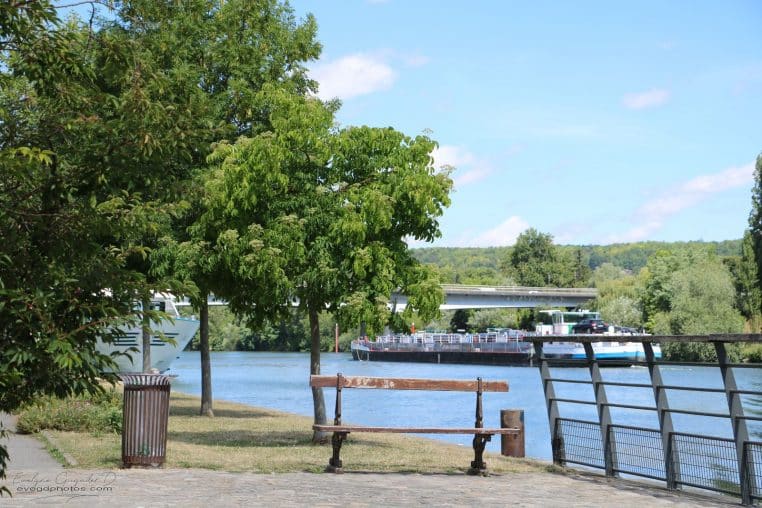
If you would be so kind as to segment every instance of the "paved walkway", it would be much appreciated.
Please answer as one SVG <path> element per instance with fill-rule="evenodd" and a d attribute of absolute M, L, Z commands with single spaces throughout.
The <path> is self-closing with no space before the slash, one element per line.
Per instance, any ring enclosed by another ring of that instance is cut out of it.
<path fill-rule="evenodd" d="M 734 499 L 669 491 L 640 482 L 610 479 L 592 474 L 521 473 L 491 476 L 487 478 L 440 474 L 432 475 L 387 473 L 349 473 L 341 475 L 304 473 L 276 474 L 233 473 L 194 469 L 87 470 L 64 468 L 51 458 L 37 439 L 12 433 L 8 442 L 12 460 L 5 481 L 0 480 L 14 496 L 0 498 L 0 506 L 16 507 L 51 506 L 134 508 L 260 506 L 297 507 L 432 506 L 490 506 L 637 507 L 681 507 L 738 506 Z M 3 425 L 15 428 L 13 419 L 0 414 Z"/>
<path fill-rule="evenodd" d="M 229 473 L 216 471 L 184 470 L 107 470 L 100 471 L 68 470 L 61 472 L 17 472 L 8 474 L 7 485 L 14 494 L 14 498 L 0 500 L 0 505 L 12 507 L 53 506 L 96 507 L 184 507 L 271 506 L 284 507 L 299 506 L 322 507 L 407 506 L 532 506 L 586 507 L 605 506 L 648 508 L 653 507 L 706 507 L 723 505 L 723 499 L 691 496 L 621 480 L 608 480 L 596 476 L 541 473 L 516 474 L 484 478 L 455 475 L 440 475 L 356 473 L 340 475 L 303 473 L 278 474 Z"/>
<path fill-rule="evenodd" d="M 0 412 L 0 423 L 5 430 L 10 432 L 8 437 L 0 441 L 7 446 L 10 457 L 7 472 L 28 470 L 43 471 L 63 471 L 62 465 L 54 459 L 53 459 L 39 440 L 31 436 L 27 435 L 16 434 L 16 418 L 15 416 Z M 5 504 L 0 501 L 0 505 Z"/>

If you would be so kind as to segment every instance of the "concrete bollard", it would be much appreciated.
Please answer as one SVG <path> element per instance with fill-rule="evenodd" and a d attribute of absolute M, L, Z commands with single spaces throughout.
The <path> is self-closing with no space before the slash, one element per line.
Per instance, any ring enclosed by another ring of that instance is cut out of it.
<path fill-rule="evenodd" d="M 519 457 L 525 457 L 525 439 L 524 416 L 524 411 L 519 409 L 506 409 L 500 411 L 501 428 L 519 428 L 518 434 L 512 435 L 501 435 L 501 454 L 504 456 Z"/>

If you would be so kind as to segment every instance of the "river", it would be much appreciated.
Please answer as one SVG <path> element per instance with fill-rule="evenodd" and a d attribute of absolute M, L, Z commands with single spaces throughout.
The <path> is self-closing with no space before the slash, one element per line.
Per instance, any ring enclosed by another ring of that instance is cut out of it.
<path fill-rule="evenodd" d="M 321 357 L 321 373 L 386 377 L 413 377 L 418 378 L 507 380 L 510 388 L 508 393 L 484 393 L 484 427 L 499 427 L 500 409 L 523 409 L 525 413 L 526 456 L 548 460 L 552 458 L 546 407 L 538 368 L 527 367 L 435 364 L 421 363 L 365 362 L 353 361 L 349 353 L 323 353 Z M 211 356 L 214 398 L 310 416 L 314 413 L 309 385 L 309 353 L 214 352 Z M 360 424 L 388 426 L 470 426 L 474 424 L 475 397 L 472 393 L 368 390 L 345 390 L 343 394 L 343 421 Z M 664 384 L 722 388 L 719 369 L 699 367 L 662 367 Z M 183 352 L 168 373 L 177 377 L 173 382 L 173 390 L 200 396 L 200 361 L 198 352 Z M 724 394 L 669 391 L 670 407 L 715 412 L 728 412 Z M 675 414 L 673 420 L 676 431 L 726 437 L 733 437 L 729 420 Z M 607 386 L 608 401 L 632 405 L 653 406 L 653 391 L 649 388 L 628 388 Z M 659 428 L 655 412 L 612 408 L 612 423 Z M 603 369 L 603 380 L 649 384 L 648 370 L 640 367 Z M 591 385 L 556 383 L 556 397 L 594 400 Z M 762 390 L 762 372 L 758 369 L 736 369 L 736 378 L 740 389 Z M 561 417 L 597 420 L 595 406 L 561 403 Z M 575 379 L 590 379 L 587 369 L 554 369 L 554 376 Z M 471 446 L 471 436 L 431 435 L 430 437 Z M 334 390 L 324 390 L 329 421 L 333 416 Z M 500 452 L 500 438 L 494 437 L 487 450 Z M 760 408 L 762 404 L 758 399 L 744 401 L 747 408 Z M 752 439 L 760 440 L 762 428 L 750 427 Z"/>

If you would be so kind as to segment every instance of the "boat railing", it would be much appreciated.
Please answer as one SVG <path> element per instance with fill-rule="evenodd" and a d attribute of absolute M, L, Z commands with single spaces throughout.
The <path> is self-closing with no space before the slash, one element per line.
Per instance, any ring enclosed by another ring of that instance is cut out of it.
<path fill-rule="evenodd" d="M 511 337 L 506 334 L 484 333 L 473 334 L 435 333 L 422 332 L 414 335 L 388 335 L 378 336 L 373 340 L 361 339 L 362 345 L 372 351 L 449 351 L 472 352 L 525 352 L 529 353 L 533 346 L 530 342 L 524 341 L 522 336 L 517 334 Z"/>

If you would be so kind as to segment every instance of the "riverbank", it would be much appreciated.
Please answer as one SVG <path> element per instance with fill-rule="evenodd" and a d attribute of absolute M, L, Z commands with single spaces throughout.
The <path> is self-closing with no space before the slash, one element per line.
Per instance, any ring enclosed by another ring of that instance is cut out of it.
<path fill-rule="evenodd" d="M 312 418 L 225 401 L 215 401 L 215 418 L 199 417 L 200 398 L 173 391 L 170 401 L 166 468 L 196 468 L 234 472 L 277 473 L 306 472 L 323 472 L 331 452 L 330 444 L 312 445 Z M 362 471 L 420 473 L 448 473 L 465 472 L 473 458 L 473 448 L 410 436 L 357 434 L 351 437 L 341 452 L 347 473 Z M 121 437 L 115 433 L 89 433 L 50 431 L 50 435 L 62 453 L 71 456 L 81 468 L 119 468 L 121 464 Z M 551 466 L 537 460 L 507 458 L 494 454 L 486 454 L 489 469 L 495 473 L 540 472 Z"/>

